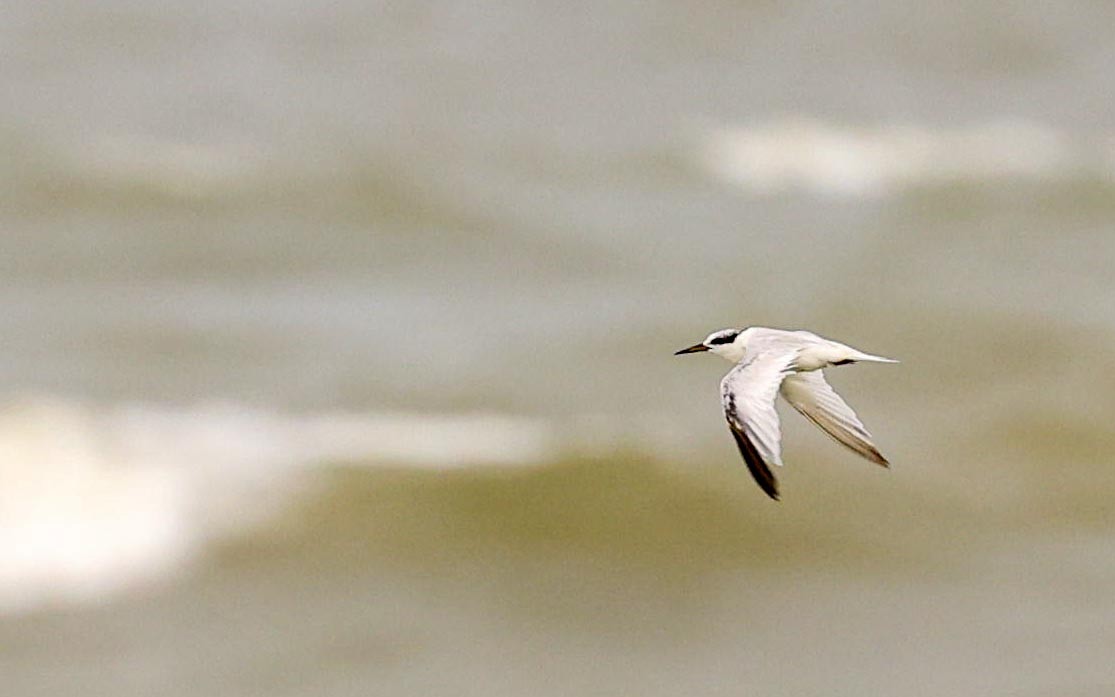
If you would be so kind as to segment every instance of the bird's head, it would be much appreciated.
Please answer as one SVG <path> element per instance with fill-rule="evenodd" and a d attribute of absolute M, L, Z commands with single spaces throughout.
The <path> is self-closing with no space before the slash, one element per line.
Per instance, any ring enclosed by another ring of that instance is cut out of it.
<path fill-rule="evenodd" d="M 702 342 L 676 352 L 675 355 L 679 355 L 698 352 L 710 352 L 734 363 L 739 362 L 744 356 L 746 349 L 745 331 L 738 329 L 730 328 L 716 331 L 707 336 Z"/>

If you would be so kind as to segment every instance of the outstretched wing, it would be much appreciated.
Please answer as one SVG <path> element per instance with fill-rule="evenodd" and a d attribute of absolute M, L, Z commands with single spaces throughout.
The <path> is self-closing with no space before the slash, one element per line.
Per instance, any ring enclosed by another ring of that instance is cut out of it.
<path fill-rule="evenodd" d="M 770 469 L 771 465 L 781 466 L 781 434 L 779 420 L 774 404 L 780 385 L 789 373 L 789 369 L 796 355 L 796 351 L 771 350 L 756 353 L 729 372 L 721 382 L 722 401 L 726 419 L 742 456 L 756 482 L 769 497 L 778 499 L 777 481 Z"/>
<path fill-rule="evenodd" d="M 837 441 L 863 457 L 885 467 L 889 464 L 873 443 L 869 434 L 854 412 L 825 380 L 821 370 L 811 372 L 797 373 L 786 378 L 781 384 L 781 394 L 795 409 Z"/>

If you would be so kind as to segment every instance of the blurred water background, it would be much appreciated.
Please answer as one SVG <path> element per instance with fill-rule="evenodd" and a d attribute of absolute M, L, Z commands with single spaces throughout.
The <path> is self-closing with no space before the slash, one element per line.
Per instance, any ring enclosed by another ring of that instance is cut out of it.
<path fill-rule="evenodd" d="M 0 32 L 0 544 L 0 674 L 5 695 L 891 695 L 1094 697 L 1115 695 L 1115 371 L 1115 43 L 1115 6 L 1102 3 L 691 3 L 172 3 L 6 2 Z M 754 324 L 808 328 L 904 363 L 829 371 L 894 464 L 873 469 L 787 413 L 782 503 L 766 501 L 739 461 L 719 413 L 720 360 L 670 355 L 719 327 Z"/>

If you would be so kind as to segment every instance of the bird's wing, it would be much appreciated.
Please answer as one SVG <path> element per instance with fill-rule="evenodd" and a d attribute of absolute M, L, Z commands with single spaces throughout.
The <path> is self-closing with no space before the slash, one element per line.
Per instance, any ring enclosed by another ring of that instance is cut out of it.
<path fill-rule="evenodd" d="M 780 384 L 789 373 L 789 368 L 796 356 L 796 351 L 779 349 L 756 351 L 728 373 L 721 382 L 722 401 L 726 419 L 742 456 L 756 482 L 770 498 L 778 499 L 777 481 L 770 469 L 771 464 L 781 466 L 780 425 L 774 404 Z"/>
<path fill-rule="evenodd" d="M 863 457 L 884 467 L 890 464 L 873 443 L 870 435 L 853 411 L 825 380 L 822 371 L 796 373 L 787 377 L 782 381 L 780 389 L 783 396 L 795 409 L 837 441 Z"/>

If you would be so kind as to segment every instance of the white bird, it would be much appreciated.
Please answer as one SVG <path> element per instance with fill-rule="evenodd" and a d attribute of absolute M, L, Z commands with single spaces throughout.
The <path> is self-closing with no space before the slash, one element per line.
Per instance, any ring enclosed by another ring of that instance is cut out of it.
<path fill-rule="evenodd" d="M 781 430 L 774 402 L 779 393 L 799 412 L 837 441 L 867 459 L 885 467 L 889 465 L 854 412 L 825 380 L 822 369 L 861 361 L 895 363 L 899 361 L 866 353 L 806 331 L 793 331 L 760 327 L 750 327 L 743 329 L 724 329 L 712 333 L 702 342 L 679 351 L 675 355 L 708 351 L 737 364 L 721 381 L 722 404 L 730 430 L 753 477 L 765 493 L 778 500 L 778 484 L 769 465 L 781 466 Z"/>

